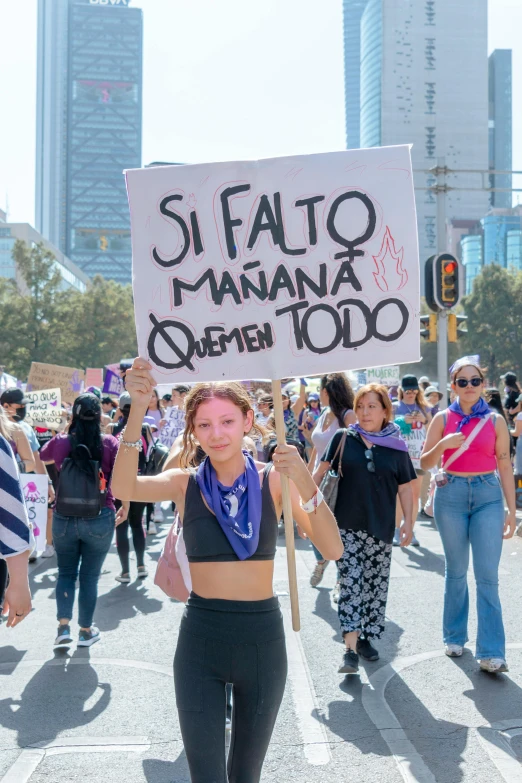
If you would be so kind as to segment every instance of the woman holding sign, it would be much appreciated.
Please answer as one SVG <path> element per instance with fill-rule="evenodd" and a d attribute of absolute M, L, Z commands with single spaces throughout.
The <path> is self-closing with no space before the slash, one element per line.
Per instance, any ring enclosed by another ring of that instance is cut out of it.
<path fill-rule="evenodd" d="M 211 780 L 258 782 L 285 687 L 287 667 L 282 615 L 272 586 L 278 522 L 283 508 L 280 473 L 290 477 L 293 517 L 329 559 L 339 558 L 343 549 L 335 520 L 294 447 L 283 445 L 276 448 L 272 466 L 255 462 L 242 448 L 244 435 L 256 429 L 251 403 L 246 391 L 240 384 L 223 382 L 196 384 L 188 394 L 181 464 L 187 466 L 198 443 L 207 456 L 196 471 L 173 469 L 153 477 L 136 476 L 142 422 L 154 383 L 147 360 L 138 358 L 126 376 L 126 386 L 132 398 L 131 413 L 121 440 L 113 477 L 113 488 L 119 498 L 139 502 L 174 501 L 183 521 L 184 537 L 193 586 L 181 624 L 174 664 L 176 699 L 184 744 L 193 783 L 207 783 Z M 234 702 L 230 753 L 225 761 L 225 689 L 227 682 L 233 684 Z"/>

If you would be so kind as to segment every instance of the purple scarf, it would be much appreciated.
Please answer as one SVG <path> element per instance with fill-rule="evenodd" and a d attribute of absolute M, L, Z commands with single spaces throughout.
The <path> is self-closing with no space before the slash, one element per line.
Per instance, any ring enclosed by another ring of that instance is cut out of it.
<path fill-rule="evenodd" d="M 456 432 L 460 432 L 465 425 L 474 418 L 480 419 L 491 413 L 491 410 L 485 400 L 481 397 L 472 407 L 470 414 L 465 414 L 462 409 L 458 397 L 447 409 L 463 417 L 463 419 L 458 424 Z"/>
<path fill-rule="evenodd" d="M 353 431 L 364 437 L 373 444 L 400 451 L 408 452 L 408 446 L 405 440 L 400 435 L 400 427 L 396 424 L 391 422 L 379 432 L 368 432 L 362 428 L 360 424 L 358 423 L 349 425 L 348 429 Z"/>
<path fill-rule="evenodd" d="M 257 468 L 253 459 L 248 452 L 243 452 L 245 456 L 245 472 L 237 478 L 232 487 L 226 487 L 218 481 L 215 469 L 207 456 L 199 466 L 196 473 L 197 484 L 208 506 L 215 515 L 232 548 L 240 560 L 244 560 L 252 556 L 258 548 L 262 506 L 261 490 Z"/>

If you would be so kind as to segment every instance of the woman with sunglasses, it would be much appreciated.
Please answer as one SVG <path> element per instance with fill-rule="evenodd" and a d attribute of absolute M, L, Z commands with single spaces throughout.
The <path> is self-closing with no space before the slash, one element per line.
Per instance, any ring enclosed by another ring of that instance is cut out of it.
<path fill-rule="evenodd" d="M 380 638 L 384 630 L 385 616 L 391 562 L 392 542 L 394 533 L 396 499 L 398 494 L 404 515 L 404 523 L 401 529 L 401 546 L 406 546 L 411 542 L 413 526 L 413 496 L 411 484 L 415 474 L 405 441 L 400 436 L 399 427 L 392 422 L 392 407 L 386 387 L 372 382 L 358 390 L 354 400 L 356 423 L 349 425 L 347 430 L 339 430 L 332 439 L 314 475 L 318 482 L 331 467 L 337 472 L 340 460 L 342 474 L 339 479 L 337 499 L 334 512 L 344 546 L 343 556 L 337 561 L 340 578 L 340 592 L 338 602 L 338 614 L 346 650 L 338 673 L 350 674 L 358 672 L 359 655 L 368 660 L 375 661 L 380 657 L 371 640 Z M 340 455 L 344 433 L 346 433 L 344 447 Z"/>
<path fill-rule="evenodd" d="M 515 493 L 510 457 L 509 429 L 503 417 L 492 412 L 483 398 L 484 375 L 475 357 L 464 357 L 456 362 L 450 370 L 452 385 L 457 397 L 447 410 L 436 415 L 430 427 L 421 459 L 422 468 L 429 469 L 441 463 L 443 469 L 436 477 L 434 511 L 446 558 L 443 634 L 446 655 L 460 658 L 468 639 L 467 630 L 469 602 L 467 576 L 471 546 L 477 590 L 477 609 L 478 621 L 476 656 L 483 670 L 492 673 L 508 671 L 505 656 L 505 640 L 498 586 L 498 572 L 503 540 L 513 536 L 516 524 Z M 477 427 L 475 437 L 462 452 L 457 453 Z M 505 518 L 502 490 L 507 501 L 508 512 Z"/>

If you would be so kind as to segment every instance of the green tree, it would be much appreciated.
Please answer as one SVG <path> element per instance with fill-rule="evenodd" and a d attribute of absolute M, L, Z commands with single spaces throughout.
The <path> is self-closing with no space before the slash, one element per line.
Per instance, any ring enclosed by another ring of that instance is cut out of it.
<path fill-rule="evenodd" d="M 466 353 L 480 354 L 481 363 L 487 370 L 489 383 L 497 384 L 502 373 L 512 369 L 520 375 L 522 371 L 522 272 L 513 273 L 497 265 L 492 264 L 484 267 L 479 276 L 475 278 L 472 293 L 463 300 L 464 311 L 468 318 L 467 325 L 468 335 L 464 341 Z"/>
<path fill-rule="evenodd" d="M 106 364 L 115 362 L 122 358 L 136 355 L 137 348 L 132 291 L 131 286 L 125 286 L 97 275 L 85 293 L 70 290 L 64 300 L 64 321 L 67 325 L 67 330 L 60 340 L 61 353 L 71 365 L 79 368 L 94 367 L 102 367 Z"/>

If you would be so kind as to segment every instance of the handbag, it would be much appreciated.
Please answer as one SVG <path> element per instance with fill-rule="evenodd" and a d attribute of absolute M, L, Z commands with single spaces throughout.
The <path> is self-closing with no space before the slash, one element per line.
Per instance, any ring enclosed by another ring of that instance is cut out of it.
<path fill-rule="evenodd" d="M 189 596 L 191 585 L 186 584 L 187 573 L 189 581 L 188 561 L 182 535 L 182 528 L 179 514 L 177 514 L 166 538 L 163 550 L 158 561 L 154 582 L 168 597 L 185 603 Z"/>
<path fill-rule="evenodd" d="M 333 513 L 337 501 L 339 481 L 342 476 L 342 456 L 346 443 L 347 431 L 345 428 L 333 458 L 330 464 L 333 465 L 338 457 L 338 462 L 337 471 L 330 468 L 324 476 L 319 487 L 325 501 Z"/>

